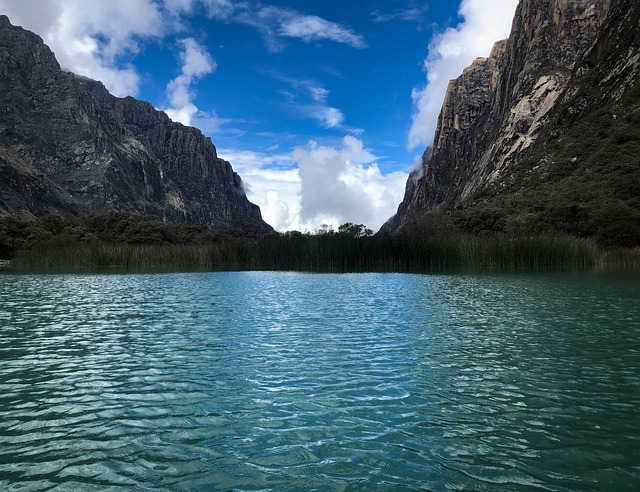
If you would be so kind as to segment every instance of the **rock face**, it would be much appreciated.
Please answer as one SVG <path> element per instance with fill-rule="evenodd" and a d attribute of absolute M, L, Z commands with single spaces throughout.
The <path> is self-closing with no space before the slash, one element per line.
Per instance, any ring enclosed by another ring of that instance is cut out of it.
<path fill-rule="evenodd" d="M 6 16 L 0 16 L 0 213 L 38 216 L 49 213 L 82 214 L 115 210 L 154 216 L 168 222 L 199 223 L 212 228 L 232 227 L 254 223 L 263 231 L 273 230 L 262 220 L 259 208 L 247 200 L 241 180 L 229 163 L 219 158 L 211 141 L 196 129 L 171 121 L 165 113 L 155 110 L 150 104 L 129 97 L 122 99 L 112 96 L 101 83 L 62 71 L 53 54 L 38 36 L 19 27 L 12 26 Z"/>
<path fill-rule="evenodd" d="M 568 195 L 586 171 L 596 180 L 611 169 L 596 171 L 578 165 L 589 156 L 572 155 L 566 161 L 564 153 L 579 147 L 581 136 L 575 133 L 577 126 L 601 126 L 606 116 L 616 123 L 599 137 L 602 145 L 615 145 L 609 138 L 617 129 L 626 131 L 640 113 L 634 97 L 640 74 L 640 3 L 635 0 L 520 0 L 509 39 L 496 43 L 489 57 L 477 59 L 459 78 L 450 82 L 440 116 L 432 149 L 423 156 L 422 168 L 411 176 L 397 214 L 386 223 L 383 229 L 390 230 L 406 227 L 427 215 L 437 213 L 451 215 L 451 226 L 470 230 L 468 218 L 479 210 L 491 208 L 499 216 L 498 225 L 483 228 L 497 230 L 535 230 L 542 217 L 550 209 L 539 210 L 538 198 L 562 194 L 565 186 Z M 620 199 L 617 189 L 610 189 L 609 194 L 596 197 L 603 201 Z M 625 204 L 640 212 L 640 204 L 625 196 Z M 640 170 L 636 166 L 632 178 L 638 180 Z M 482 223 L 474 229 L 483 230 Z"/>

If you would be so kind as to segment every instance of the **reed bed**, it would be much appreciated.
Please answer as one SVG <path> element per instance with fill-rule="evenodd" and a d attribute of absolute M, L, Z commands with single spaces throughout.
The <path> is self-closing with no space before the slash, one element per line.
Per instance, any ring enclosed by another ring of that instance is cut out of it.
<path fill-rule="evenodd" d="M 149 269 L 153 268 L 219 270 L 229 269 L 256 270 L 355 271 L 423 271 L 452 267 L 578 267 L 583 268 L 620 263 L 638 265 L 640 247 L 630 251 L 616 251 L 602 255 L 595 241 L 564 236 L 453 235 L 424 236 L 400 234 L 383 234 L 367 237 L 352 237 L 338 233 L 317 235 L 293 234 L 272 234 L 256 239 L 232 239 L 202 244 L 142 244 L 83 242 L 61 246 L 39 247 L 20 252 L 11 264 L 11 269 L 48 270 L 118 268 L 127 269 Z"/>
<path fill-rule="evenodd" d="M 597 265 L 600 269 L 604 269 L 608 270 L 613 269 L 623 270 L 640 271 L 640 247 L 633 248 L 618 248 L 605 251 L 599 256 Z"/>

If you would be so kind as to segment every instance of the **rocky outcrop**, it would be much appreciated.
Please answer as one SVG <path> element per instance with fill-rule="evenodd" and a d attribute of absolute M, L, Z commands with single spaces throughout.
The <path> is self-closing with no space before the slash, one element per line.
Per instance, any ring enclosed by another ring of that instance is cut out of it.
<path fill-rule="evenodd" d="M 150 104 L 129 97 L 122 99 L 112 96 L 101 83 L 62 71 L 54 55 L 38 36 L 19 27 L 12 26 L 6 16 L 0 17 L 0 213 L 30 215 L 57 214 L 82 214 L 115 210 L 154 216 L 168 222 L 199 223 L 212 228 L 234 227 L 252 222 L 265 232 L 272 229 L 262 220 L 259 208 L 247 200 L 241 180 L 228 162 L 218 158 L 215 147 L 199 130 L 171 121 L 165 113 L 155 110 Z"/>
<path fill-rule="evenodd" d="M 386 223 L 383 229 L 392 230 L 403 227 L 428 212 L 439 211 L 449 214 L 453 211 L 471 207 L 501 193 L 521 193 L 523 189 L 550 186 L 548 176 L 537 181 L 530 178 L 541 162 L 528 159 L 543 153 L 549 142 L 560 139 L 588 113 L 603 105 L 619 102 L 637 82 L 640 56 L 638 16 L 639 4 L 634 0 L 522 0 L 517 8 L 509 39 L 496 43 L 489 57 L 476 60 L 460 77 L 450 83 L 439 119 L 432 152 L 424 157 L 418 180 L 411 176 L 397 214 Z M 547 151 L 545 163 L 555 160 Z M 533 171 L 526 182 L 521 177 Z M 532 169 L 521 169 L 525 161 Z M 629 109 L 618 109 L 620 115 Z"/>

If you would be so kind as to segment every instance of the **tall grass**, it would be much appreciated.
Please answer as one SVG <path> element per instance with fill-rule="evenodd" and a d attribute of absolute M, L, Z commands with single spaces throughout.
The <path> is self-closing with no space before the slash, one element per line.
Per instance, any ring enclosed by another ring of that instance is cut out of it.
<path fill-rule="evenodd" d="M 104 268 L 111 267 L 128 269 L 139 268 L 172 268 L 195 267 L 208 268 L 212 266 L 213 255 L 210 247 L 193 245 L 132 245 L 124 243 L 96 243 L 79 243 L 71 245 L 45 248 L 38 247 L 31 250 L 20 252 L 11 263 L 11 268 L 36 270 L 61 269 Z"/>
<path fill-rule="evenodd" d="M 640 247 L 633 248 L 618 248 L 608 250 L 602 253 L 598 259 L 598 268 L 609 270 L 611 269 L 626 270 L 640 271 Z"/>
<path fill-rule="evenodd" d="M 394 234 L 382 234 L 371 237 L 353 237 L 341 234 L 303 235 L 299 234 L 271 234 L 258 239 L 241 239 L 235 238 L 202 244 L 160 244 L 136 245 L 123 243 L 81 242 L 55 247 L 39 247 L 20 252 L 11 264 L 12 268 L 36 270 L 98 268 L 146 269 L 151 268 L 182 269 L 234 269 L 332 271 L 422 271 L 452 267 L 591 267 L 603 263 L 595 241 L 565 236 L 535 236 L 531 237 L 499 235 L 445 235 L 429 236 Z M 611 263 L 617 260 L 613 256 L 607 259 Z"/>
<path fill-rule="evenodd" d="M 258 243 L 258 266 L 278 269 L 287 268 L 305 268 L 329 270 L 420 270 L 451 267 L 483 267 L 487 266 L 508 267 L 539 267 L 562 266 L 586 267 L 595 265 L 598 255 L 598 248 L 594 241 L 565 237 L 514 237 L 499 235 L 476 236 L 470 235 L 449 235 L 427 236 L 389 234 L 362 238 L 349 238 L 336 235 L 316 236 L 289 241 L 278 238 Z"/>

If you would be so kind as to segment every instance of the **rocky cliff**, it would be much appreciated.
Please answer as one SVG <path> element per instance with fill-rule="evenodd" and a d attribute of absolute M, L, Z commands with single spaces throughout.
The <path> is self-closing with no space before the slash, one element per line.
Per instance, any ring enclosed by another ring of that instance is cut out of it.
<path fill-rule="evenodd" d="M 397 213 L 382 228 L 388 230 L 420 225 L 428 230 L 441 227 L 477 232 L 484 231 L 568 232 L 573 234 L 607 236 L 603 228 L 613 211 L 626 217 L 627 229 L 640 222 L 640 165 L 637 158 L 640 145 L 640 112 L 638 95 L 640 71 L 640 3 L 635 0 L 520 0 L 509 39 L 496 43 L 489 57 L 477 59 L 458 79 L 450 82 L 440 115 L 433 146 L 423 157 L 422 168 L 412 174 Z M 627 238 L 627 243 L 640 242 L 640 229 L 634 238 Z"/>
<path fill-rule="evenodd" d="M 198 130 L 172 121 L 149 104 L 129 97 L 122 99 L 112 96 L 102 84 L 61 70 L 54 55 L 37 35 L 12 25 L 6 16 L 0 16 L 0 213 L 38 216 L 50 213 L 74 215 L 115 210 L 158 217 L 167 222 L 198 223 L 213 228 L 233 227 L 254 223 L 264 232 L 272 229 L 262 220 L 259 208 L 247 200 L 241 180 L 229 163 L 219 158 L 211 141 Z"/>

